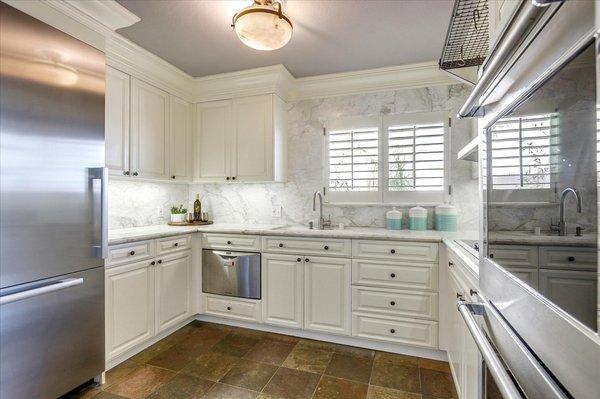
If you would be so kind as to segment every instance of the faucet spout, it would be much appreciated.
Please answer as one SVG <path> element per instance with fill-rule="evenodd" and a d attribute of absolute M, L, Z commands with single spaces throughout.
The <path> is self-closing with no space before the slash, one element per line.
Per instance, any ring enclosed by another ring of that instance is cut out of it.
<path fill-rule="evenodd" d="M 565 219 L 565 210 L 566 198 L 571 194 L 575 196 L 576 200 L 576 208 L 578 213 L 582 213 L 582 198 L 578 190 L 572 187 L 567 187 L 562 191 L 560 201 L 560 211 L 559 218 L 558 231 L 560 236 L 564 236 L 568 233 L 567 229 L 567 225 Z"/>
<path fill-rule="evenodd" d="M 321 230 L 325 229 L 325 227 L 330 227 L 330 222 L 326 222 L 324 218 L 323 217 L 323 197 L 321 192 L 316 190 L 313 196 L 313 208 L 312 206 L 313 211 L 316 211 L 316 207 L 317 197 L 319 200 L 319 215 L 318 224 L 317 228 Z"/>

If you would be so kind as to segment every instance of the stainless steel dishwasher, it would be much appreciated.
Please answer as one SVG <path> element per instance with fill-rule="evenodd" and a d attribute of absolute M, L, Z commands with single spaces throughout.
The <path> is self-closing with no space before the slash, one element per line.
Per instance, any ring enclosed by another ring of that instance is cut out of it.
<path fill-rule="evenodd" d="M 260 253 L 249 253 L 204 249 L 202 252 L 202 289 L 204 293 L 208 293 L 222 295 L 254 299 L 261 299 L 261 258 Z"/>

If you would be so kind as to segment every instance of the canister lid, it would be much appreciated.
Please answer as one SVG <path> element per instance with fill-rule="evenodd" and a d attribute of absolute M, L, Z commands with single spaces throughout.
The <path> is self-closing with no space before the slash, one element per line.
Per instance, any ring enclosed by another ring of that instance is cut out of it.
<path fill-rule="evenodd" d="M 447 204 L 442 204 L 435 207 L 435 213 L 439 215 L 455 215 L 457 214 L 457 210 L 455 206 Z"/>
<path fill-rule="evenodd" d="M 394 207 L 393 209 L 387 212 L 386 213 L 386 218 L 389 219 L 402 219 L 402 212 L 398 210 Z"/>
<path fill-rule="evenodd" d="M 417 207 L 410 208 L 409 211 L 409 216 L 427 216 L 428 211 L 427 210 L 427 209 L 420 206 L 415 206 Z"/>

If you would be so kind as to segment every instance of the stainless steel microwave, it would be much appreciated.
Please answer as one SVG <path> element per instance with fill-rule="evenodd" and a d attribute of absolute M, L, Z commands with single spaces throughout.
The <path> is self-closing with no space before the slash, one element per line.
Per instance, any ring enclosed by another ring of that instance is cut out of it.
<path fill-rule="evenodd" d="M 479 82 L 460 112 L 461 117 L 480 117 L 480 139 L 481 235 L 480 280 L 481 298 L 488 310 L 483 323 L 488 336 L 509 369 L 520 392 L 528 398 L 551 398 L 558 397 L 597 398 L 600 391 L 600 340 L 598 333 L 600 302 L 598 291 L 598 188 L 600 184 L 600 124 L 598 98 L 599 67 L 598 26 L 595 17 L 600 5 L 597 1 L 528 1 L 523 2 L 484 66 Z"/>

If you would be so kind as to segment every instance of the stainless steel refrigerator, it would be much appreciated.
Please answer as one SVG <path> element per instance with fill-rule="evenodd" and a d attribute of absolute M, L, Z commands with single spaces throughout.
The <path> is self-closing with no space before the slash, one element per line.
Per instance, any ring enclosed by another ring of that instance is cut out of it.
<path fill-rule="evenodd" d="M 0 2 L 0 298 L 0 398 L 56 398 L 99 374 L 104 370 L 104 256 L 107 247 L 106 202 L 106 170 L 104 166 L 104 100 L 105 58 L 102 52 L 5 4 Z"/>

